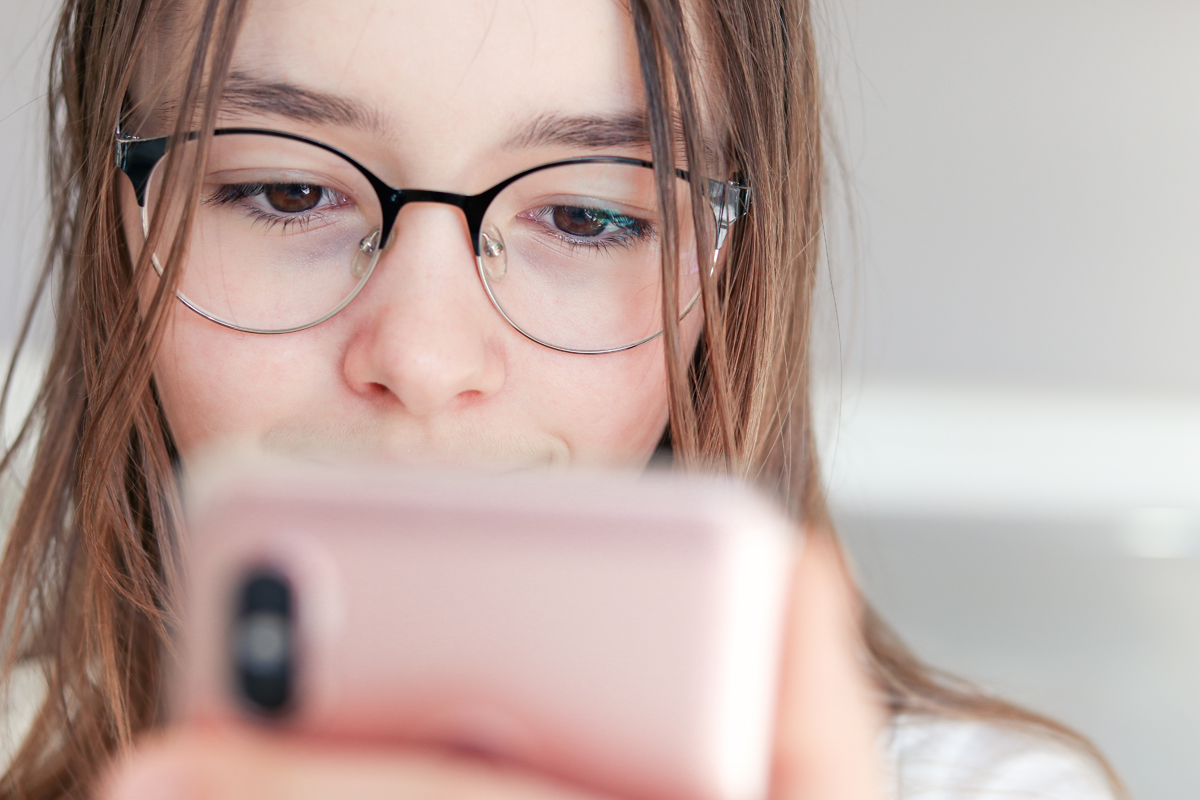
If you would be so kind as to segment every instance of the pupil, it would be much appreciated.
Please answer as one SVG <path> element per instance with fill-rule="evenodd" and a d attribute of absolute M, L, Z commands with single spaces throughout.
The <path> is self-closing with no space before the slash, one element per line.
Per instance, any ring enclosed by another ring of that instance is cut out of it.
<path fill-rule="evenodd" d="M 288 213 L 296 213 L 310 210 L 318 204 L 322 194 L 321 187 L 304 184 L 278 184 L 268 186 L 265 193 L 267 201 L 277 211 Z"/>
<path fill-rule="evenodd" d="M 554 209 L 553 216 L 554 224 L 561 230 L 575 236 L 586 237 L 593 237 L 602 233 L 607 223 L 592 210 L 576 207 L 565 207 L 561 206 Z"/>

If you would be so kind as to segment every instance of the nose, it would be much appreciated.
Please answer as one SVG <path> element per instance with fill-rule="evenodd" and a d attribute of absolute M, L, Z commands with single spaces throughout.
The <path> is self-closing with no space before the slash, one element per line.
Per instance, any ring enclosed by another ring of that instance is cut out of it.
<path fill-rule="evenodd" d="M 357 320 L 343 366 L 347 382 L 360 395 L 393 397 L 409 414 L 424 417 L 471 404 L 494 394 L 503 386 L 505 375 L 499 315 L 491 307 L 479 279 L 465 219 L 458 210 L 442 205 L 419 203 L 406 207 L 397 218 L 392 236 L 362 294 L 348 308 Z"/>

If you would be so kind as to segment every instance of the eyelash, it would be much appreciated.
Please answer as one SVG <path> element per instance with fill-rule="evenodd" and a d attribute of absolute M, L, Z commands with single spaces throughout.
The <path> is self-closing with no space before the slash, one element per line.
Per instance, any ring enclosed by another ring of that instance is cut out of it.
<path fill-rule="evenodd" d="M 551 235 L 573 248 L 596 250 L 607 250 L 614 247 L 629 247 L 637 243 L 652 241 L 656 236 L 657 232 L 653 223 L 647 220 L 597 209 L 589 209 L 605 220 L 606 224 L 617 225 L 616 235 L 606 239 L 595 238 L 583 239 L 571 235 L 553 225 L 548 219 L 556 209 L 573 206 L 550 205 L 530 210 L 521 215 L 546 227 Z"/>
<path fill-rule="evenodd" d="M 247 214 L 256 222 L 263 223 L 268 229 L 282 225 L 282 231 L 286 233 L 293 226 L 299 226 L 302 232 L 323 216 L 319 211 L 312 210 L 292 215 L 273 212 L 251 204 L 243 204 Z M 265 193 L 269 188 L 288 184 L 277 184 L 256 183 L 252 184 L 223 184 L 204 201 L 205 204 L 227 205 L 231 206 Z M 321 187 L 321 201 L 330 200 L 334 206 L 339 205 L 338 198 L 344 198 L 341 194 L 327 187 Z"/>
<path fill-rule="evenodd" d="M 543 225 L 551 235 L 574 249 L 605 250 L 615 247 L 627 248 L 635 244 L 653 240 L 657 232 L 654 225 L 646 220 L 601 210 L 589 209 L 608 224 L 615 226 L 617 230 L 587 239 L 573 236 L 555 226 L 548 218 L 562 206 L 549 205 L 526 212 L 529 219 Z M 228 205 L 243 204 L 247 214 L 255 221 L 271 228 L 279 225 L 285 233 L 295 225 L 303 231 L 324 216 L 319 212 L 311 211 L 290 215 L 269 211 L 259 206 L 243 202 L 263 194 L 276 184 L 254 183 L 250 184 L 223 184 L 205 200 L 205 204 Z M 332 201 L 336 207 L 340 193 L 321 186 L 322 201 Z"/>

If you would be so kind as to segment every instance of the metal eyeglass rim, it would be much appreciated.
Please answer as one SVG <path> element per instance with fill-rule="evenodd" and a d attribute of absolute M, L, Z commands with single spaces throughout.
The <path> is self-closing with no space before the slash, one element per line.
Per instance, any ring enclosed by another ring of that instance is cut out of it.
<path fill-rule="evenodd" d="M 662 330 L 631 343 L 612 348 L 588 349 L 571 348 L 553 344 L 530 334 L 509 317 L 495 297 L 486 277 L 479 245 L 479 235 L 488 205 L 507 186 L 525 176 L 549 168 L 578 163 L 621 163 L 653 168 L 653 162 L 619 156 L 594 156 L 558 160 L 527 169 L 476 195 L 466 195 L 426 190 L 398 189 L 389 186 L 349 155 L 327 144 L 296 134 L 265 129 L 243 128 L 224 128 L 213 131 L 213 135 L 249 134 L 279 137 L 312 145 L 338 156 L 356 168 L 375 189 L 384 212 L 379 241 L 385 243 L 401 207 L 412 202 L 440 202 L 458 207 L 466 215 L 479 275 L 490 302 L 505 321 L 527 339 L 553 350 L 572 354 L 595 355 L 619 352 L 637 347 L 661 336 Z M 148 237 L 150 225 L 147 192 L 151 173 L 165 155 L 172 135 L 143 139 L 123 132 L 118 125 L 115 140 L 115 164 L 132 182 L 140 211 L 143 235 Z M 714 264 L 724 243 L 730 226 L 748 211 L 751 201 L 751 188 L 737 180 L 723 181 L 709 179 L 709 199 L 714 213 L 715 237 Z M 381 244 L 376 250 L 368 268 L 354 288 L 335 308 L 314 321 L 284 329 L 259 329 L 237 324 L 209 312 L 177 289 L 177 298 L 192 311 L 221 326 L 247 333 L 266 335 L 293 333 L 319 325 L 337 314 L 353 301 L 372 275 L 385 244 Z M 679 315 L 680 321 L 694 308 L 701 295 L 699 289 Z M 153 252 L 150 259 L 160 277 L 164 270 Z M 675 169 L 676 176 L 686 181 L 691 181 L 687 171 Z M 200 137 L 200 131 L 191 131 L 184 138 L 191 142 Z"/>

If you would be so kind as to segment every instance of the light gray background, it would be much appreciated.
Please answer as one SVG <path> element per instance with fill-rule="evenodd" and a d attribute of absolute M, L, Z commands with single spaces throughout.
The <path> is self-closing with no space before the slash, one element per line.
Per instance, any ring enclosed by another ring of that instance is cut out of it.
<path fill-rule="evenodd" d="M 1200 100 L 1200 5 L 1190 0 L 827 0 L 821 12 L 833 125 L 846 169 L 834 188 L 855 210 L 853 228 L 838 199 L 830 225 L 830 275 L 822 295 L 821 432 L 832 502 L 870 594 L 922 654 L 1078 726 L 1103 746 L 1141 799 L 1200 797 L 1200 455 Z M 42 62 L 52 6 L 42 0 L 0 0 L 0 341 L 6 351 L 39 248 L 45 204 L 37 184 Z"/>
<path fill-rule="evenodd" d="M 1154 800 L 1200 796 L 1200 313 L 1200 5 L 1189 0 L 860 0 L 826 4 L 832 106 L 857 226 L 855 239 L 841 213 L 831 223 L 832 267 L 841 337 L 827 335 L 831 366 L 825 370 L 824 452 L 835 513 L 873 600 L 923 656 L 1077 726 L 1105 748 L 1137 797 Z"/>
<path fill-rule="evenodd" d="M 41 126 L 43 119 L 46 52 L 52 27 L 53 4 L 42 0 L 0 0 L 0 185 L 3 189 L 0 193 L 0 352 L 8 353 L 35 275 L 43 239 L 46 202 L 42 189 Z"/>

